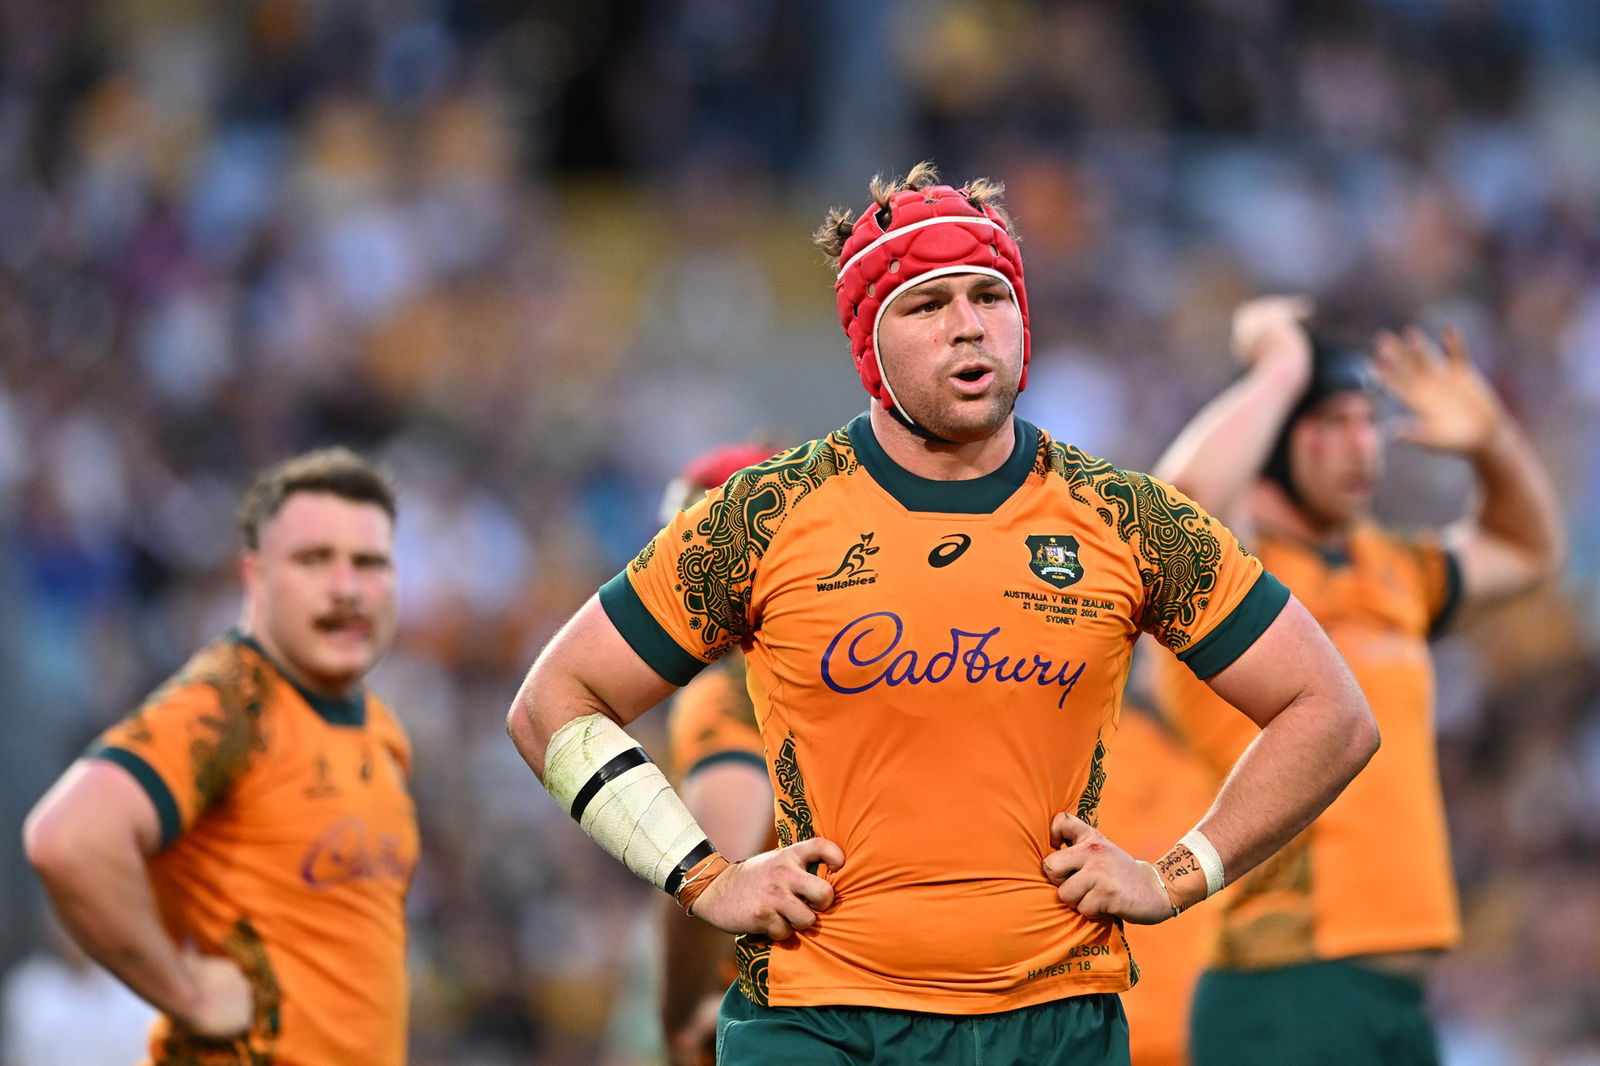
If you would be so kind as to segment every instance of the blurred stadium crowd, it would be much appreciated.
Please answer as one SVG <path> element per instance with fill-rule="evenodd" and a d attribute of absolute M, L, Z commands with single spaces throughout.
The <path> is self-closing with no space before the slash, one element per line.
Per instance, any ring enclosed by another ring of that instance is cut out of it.
<path fill-rule="evenodd" d="M 1555 473 L 1574 547 L 1562 587 L 1440 644 L 1442 755 L 1469 936 L 1432 988 L 1452 1066 L 1600 1064 L 1600 16 L 1588 0 L 1135 0 L 850 3 L 846 0 L 250 0 L 0 0 L 0 663 L 6 743 L 0 746 L 0 967 L 45 948 L 39 903 L 17 842 L 21 814 L 81 746 L 235 616 L 233 504 L 249 472 L 294 450 L 335 439 L 377 454 L 399 475 L 403 633 L 372 683 L 398 706 L 415 742 L 425 858 L 412 895 L 416 1064 L 650 1063 L 648 894 L 556 810 L 503 737 L 502 716 L 534 649 L 651 532 L 661 485 L 689 454 L 756 430 L 804 440 L 845 422 L 862 407 L 809 232 L 828 206 L 861 201 L 868 176 L 933 157 L 952 179 L 1003 179 L 1024 238 L 1035 343 L 1024 415 L 1124 466 L 1146 466 L 1191 412 L 1233 373 L 1225 343 L 1232 304 L 1261 291 L 1308 291 L 1347 338 L 1407 322 L 1456 323 Z M 1383 508 L 1399 523 L 1440 522 L 1464 508 L 1465 470 L 1396 450 Z M 639 731 L 658 746 L 658 712 Z"/>

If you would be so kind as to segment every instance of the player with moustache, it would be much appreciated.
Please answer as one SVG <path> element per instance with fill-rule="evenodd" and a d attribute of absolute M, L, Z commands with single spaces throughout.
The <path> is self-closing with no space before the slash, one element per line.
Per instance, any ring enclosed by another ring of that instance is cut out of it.
<path fill-rule="evenodd" d="M 29 815 L 25 829 L 26 851 L 65 927 L 88 953 L 162 1013 L 151 1033 L 148 1061 L 156 1066 L 249 1062 L 291 1066 L 355 1063 L 395 1066 L 405 1061 L 407 1005 L 405 898 L 418 855 L 417 820 L 407 785 L 410 747 L 390 708 L 362 683 L 395 635 L 394 491 L 380 470 L 345 448 L 301 454 L 259 474 L 241 507 L 243 607 L 238 627 L 206 646 L 65 772 Z"/>

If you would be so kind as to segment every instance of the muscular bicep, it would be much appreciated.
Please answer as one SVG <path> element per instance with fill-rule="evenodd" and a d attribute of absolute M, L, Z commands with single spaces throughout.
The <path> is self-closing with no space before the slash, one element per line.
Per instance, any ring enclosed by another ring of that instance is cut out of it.
<path fill-rule="evenodd" d="M 1297 599 L 1292 596 L 1274 620 L 1244 652 L 1207 682 L 1217 694 L 1263 727 L 1296 699 L 1325 693 L 1359 697 L 1359 689 L 1344 660 L 1315 619 Z"/>
<path fill-rule="evenodd" d="M 162 847 L 162 831 L 155 802 L 132 773 L 121 765 L 98 758 L 84 758 L 73 764 L 36 805 L 25 823 L 25 844 L 36 865 L 45 865 L 51 855 L 98 852 L 106 845 L 132 845 L 144 856 L 154 855 Z"/>
<path fill-rule="evenodd" d="M 625 725 L 668 696 L 676 686 L 662 677 L 633 649 L 606 613 L 597 596 L 592 596 L 552 639 L 535 661 L 519 690 L 508 717 L 507 729 L 519 750 L 537 774 L 543 775 L 545 752 L 551 738 L 562 725 L 590 713 L 602 713 Z"/>

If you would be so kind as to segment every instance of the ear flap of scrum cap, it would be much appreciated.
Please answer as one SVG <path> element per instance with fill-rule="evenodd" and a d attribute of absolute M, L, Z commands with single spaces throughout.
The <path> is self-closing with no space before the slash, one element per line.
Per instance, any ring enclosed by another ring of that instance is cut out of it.
<path fill-rule="evenodd" d="M 964 266 L 1000 277 L 1009 284 L 1021 315 L 1023 330 L 1023 366 L 1019 389 L 1025 387 L 1031 344 L 1021 255 L 1002 218 L 990 207 L 947 185 L 897 191 L 884 208 L 865 211 L 856 223 L 840 254 L 841 265 L 835 285 L 838 313 L 864 388 L 889 411 L 896 403 L 882 376 L 876 334 L 880 312 L 901 290 L 931 273 L 955 273 L 951 268 Z"/>

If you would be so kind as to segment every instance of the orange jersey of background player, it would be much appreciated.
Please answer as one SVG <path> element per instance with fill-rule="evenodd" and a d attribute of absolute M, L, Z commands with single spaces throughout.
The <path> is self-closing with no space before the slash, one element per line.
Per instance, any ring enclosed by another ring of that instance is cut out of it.
<path fill-rule="evenodd" d="M 742 657 L 731 655 L 697 677 L 673 697 L 668 719 L 668 737 L 673 777 L 680 781 L 706 765 L 725 760 L 743 760 L 764 770 L 766 766 L 761 734 L 755 719 L 753 705 L 745 686 L 745 673 Z"/>
<path fill-rule="evenodd" d="M 1187 831 L 1216 794 L 1216 783 L 1207 766 L 1149 713 L 1130 706 L 1124 708 L 1107 761 L 1107 787 L 1102 795 L 1100 829 L 1131 854 L 1160 854 Z M 1217 923 L 1215 902 L 1191 908 L 1181 919 L 1154 925 L 1126 924 L 1125 931 L 1139 967 L 1139 983 L 1121 998 L 1129 1025 L 1131 1066 L 1187 1066 L 1189 1019 L 1195 985 L 1206 961 Z"/>
<path fill-rule="evenodd" d="M 391 710 L 369 692 L 346 702 L 307 694 L 288 682 L 252 641 L 235 635 L 203 648 L 138 710 L 105 733 L 91 754 L 126 767 L 150 796 L 160 817 L 165 848 L 149 864 L 173 939 L 234 959 L 252 983 L 256 1019 L 246 1038 L 221 1044 L 191 1041 L 161 1020 L 152 1033 L 151 1056 L 155 1065 L 267 1062 L 280 1066 L 320 1066 L 328 1063 L 401 1064 L 406 1056 L 405 930 L 402 905 L 419 852 L 414 809 L 405 783 L 411 753 Z"/>
<path fill-rule="evenodd" d="M 1219 898 L 1222 926 L 1214 964 L 1231 968 L 1255 968 L 1364 954 L 1449 947 L 1459 936 L 1459 917 L 1434 749 L 1432 716 L 1434 675 L 1426 640 L 1453 608 L 1458 582 L 1452 558 L 1433 540 L 1409 541 L 1364 523 L 1350 537 L 1348 559 L 1329 560 L 1307 545 L 1269 534 L 1261 536 L 1260 555 L 1321 623 L 1346 659 L 1371 705 L 1385 742 L 1378 754 L 1306 832 Z M 1257 732 L 1170 657 L 1158 652 L 1154 673 L 1157 699 L 1164 713 L 1220 776 Z"/>
<path fill-rule="evenodd" d="M 835 906 L 815 925 L 780 943 L 742 937 L 740 987 L 753 1001 L 781 1007 L 838 1004 L 980 1014 L 1130 986 L 1130 954 L 1117 924 L 1091 920 L 1061 902 L 1041 870 L 1053 814 L 1066 809 L 1093 820 L 1104 775 L 1103 760 L 1137 633 L 1150 629 L 1202 673 L 1226 666 L 1275 618 L 1288 593 L 1208 515 L 1161 483 L 1087 457 L 1019 420 L 1014 454 L 995 473 L 967 482 L 932 482 L 910 475 L 887 459 L 863 416 L 846 428 L 744 472 L 674 519 L 600 595 L 620 633 L 661 675 L 682 685 L 704 663 L 741 644 L 778 806 L 780 843 L 821 835 L 840 844 L 849 862 L 834 873 Z"/>

